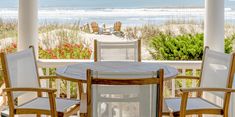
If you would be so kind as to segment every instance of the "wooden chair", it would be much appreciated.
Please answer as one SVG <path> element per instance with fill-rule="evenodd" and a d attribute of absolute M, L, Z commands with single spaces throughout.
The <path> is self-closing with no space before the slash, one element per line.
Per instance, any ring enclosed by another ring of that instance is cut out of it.
<path fill-rule="evenodd" d="M 99 27 L 97 22 L 93 22 L 91 23 L 92 33 L 96 33 L 99 34 Z"/>
<path fill-rule="evenodd" d="M 118 21 L 114 23 L 114 32 L 121 32 L 121 28 L 122 24 L 120 21 Z"/>
<path fill-rule="evenodd" d="M 130 61 L 141 62 L 141 40 L 134 41 L 122 42 L 104 42 L 95 40 L 94 43 L 94 60 L 95 62 L 100 61 Z"/>
<path fill-rule="evenodd" d="M 5 84 L 2 84 L 1 88 L 0 86 L 0 114 L 3 109 L 4 111 L 4 107 L 5 109 L 7 105 L 7 98 L 5 94 L 4 92 L 3 94 L 3 89 L 5 88 Z M 1 69 L 1 71 L 2 71 L 2 70 Z"/>
<path fill-rule="evenodd" d="M 165 116 L 167 114 L 172 116 L 176 116 L 185 117 L 186 115 L 190 115 L 194 114 L 198 115 L 202 117 L 202 114 L 210 114 L 223 115 L 224 117 L 228 117 L 228 112 L 230 96 L 232 91 L 231 91 L 233 80 L 235 68 L 235 54 L 227 54 L 210 50 L 207 46 L 204 51 L 203 61 L 202 66 L 201 73 L 200 77 L 182 76 L 177 77 L 176 79 L 188 79 L 186 78 L 194 79 L 198 79 L 199 81 L 199 87 L 197 88 L 181 89 L 180 90 L 182 94 L 181 98 L 169 98 L 165 99 L 166 105 L 171 111 L 172 112 L 164 112 Z M 204 99 L 205 93 L 206 91 L 208 96 L 210 92 L 212 96 L 216 96 L 222 99 L 223 101 L 223 106 L 220 106 L 212 102 L 205 98 Z M 195 97 L 189 97 L 189 93 L 191 93 L 192 92 L 197 92 L 197 96 Z"/>
<path fill-rule="evenodd" d="M 78 100 L 72 100 L 59 98 L 55 98 L 55 95 L 56 89 L 40 88 L 40 79 L 44 78 L 46 77 L 39 77 L 38 72 L 35 56 L 33 47 L 30 47 L 29 49 L 11 54 L 7 54 L 3 53 L 0 54 L 2 65 L 3 70 L 4 80 L 6 87 L 3 91 L 7 93 L 8 104 L 9 108 L 9 115 L 10 117 L 14 117 L 14 115 L 21 114 L 36 114 L 37 116 L 44 115 L 51 115 L 51 117 L 67 117 L 75 113 L 79 110 L 80 106 L 80 101 Z M 27 102 L 20 105 L 17 105 L 15 102 L 16 99 L 21 96 L 26 92 L 30 93 L 33 92 L 37 93 L 37 97 Z M 42 93 L 47 93 L 49 97 L 42 97 Z"/>
<path fill-rule="evenodd" d="M 99 116 L 104 117 L 111 117 L 115 112 L 121 116 L 122 113 L 117 113 L 117 110 L 127 110 L 122 108 L 126 106 L 130 106 L 126 112 L 130 113 L 125 116 L 136 117 L 162 117 L 163 93 L 163 83 L 164 73 L 163 68 L 156 72 L 152 72 L 147 74 L 143 73 L 138 73 L 133 76 L 129 74 L 115 73 L 108 73 L 109 76 L 105 75 L 104 77 L 105 72 L 93 71 L 89 69 L 87 71 L 87 94 L 82 95 L 81 103 L 80 116 L 83 117 L 95 117 Z M 140 99 L 141 100 L 136 100 L 130 99 L 122 102 L 120 99 L 125 98 L 126 95 L 130 95 L 133 94 L 125 93 L 123 94 L 122 90 L 125 88 L 126 92 L 131 91 L 136 88 L 140 89 L 139 92 L 136 92 Z M 107 97 L 106 100 L 101 101 L 97 101 L 97 95 L 102 95 L 103 97 Z M 109 87 L 112 87 L 112 94 L 100 93 L 109 89 Z M 104 109 L 102 105 L 107 102 L 112 104 Z M 108 114 L 107 110 L 111 110 L 113 112 Z M 109 100 L 108 96 L 112 97 L 114 99 Z"/>
<path fill-rule="evenodd" d="M 125 37 L 125 35 L 123 31 L 121 31 L 121 28 L 122 24 L 119 20 L 118 22 L 114 23 L 114 25 L 113 29 L 112 34 L 119 37 L 123 37 L 121 38 Z"/>
<path fill-rule="evenodd" d="M 5 89 L 5 84 L 3 83 L 0 87 L 0 111 L 2 111 L 5 107 L 7 105 L 7 101 L 6 96 L 3 92 L 4 87 Z M 3 71 L 1 67 L 0 71 L 0 75 L 3 76 Z M 3 80 L 3 79 L 2 78 L 2 80 Z"/>

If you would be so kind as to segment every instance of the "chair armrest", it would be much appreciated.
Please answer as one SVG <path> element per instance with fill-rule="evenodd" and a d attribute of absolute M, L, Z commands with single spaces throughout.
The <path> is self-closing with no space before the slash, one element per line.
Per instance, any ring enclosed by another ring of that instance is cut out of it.
<path fill-rule="evenodd" d="M 58 90 L 55 89 L 47 88 L 6 88 L 2 90 L 5 92 L 17 92 L 21 91 L 26 92 L 41 92 L 54 93 Z"/>
<path fill-rule="evenodd" d="M 199 80 L 201 78 L 197 76 L 177 76 L 173 79 L 190 79 Z"/>
<path fill-rule="evenodd" d="M 56 76 L 39 76 L 40 81 L 42 79 L 53 79 L 51 78 L 55 79 L 59 77 Z"/>
<path fill-rule="evenodd" d="M 235 92 L 235 89 L 227 88 L 186 88 L 184 89 L 179 89 L 179 91 L 183 93 L 188 92 L 201 92 L 206 91 L 211 92 L 215 91 L 213 92 Z"/>
<path fill-rule="evenodd" d="M 81 96 L 81 100 L 80 103 L 81 101 L 80 106 L 80 116 L 82 117 L 86 115 L 87 113 L 87 94 L 84 94 L 84 92 Z"/>

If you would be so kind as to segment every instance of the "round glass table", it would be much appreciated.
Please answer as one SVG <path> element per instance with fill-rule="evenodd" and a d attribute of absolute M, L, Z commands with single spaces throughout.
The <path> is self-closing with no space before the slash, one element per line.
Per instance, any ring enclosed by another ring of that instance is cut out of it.
<path fill-rule="evenodd" d="M 142 77 L 150 74 L 154 77 L 159 69 L 164 69 L 164 80 L 167 80 L 173 78 L 178 74 L 178 70 L 175 68 L 168 65 L 159 63 L 143 62 L 118 62 L 108 61 L 106 62 L 84 62 L 59 68 L 56 70 L 56 74 L 64 79 L 72 81 L 78 82 L 80 96 L 82 92 L 84 92 L 82 83 L 86 83 L 86 73 L 87 69 L 90 69 L 94 71 L 93 73 L 104 72 L 106 73 L 102 74 L 102 78 L 138 78 L 150 78 L 148 77 Z M 128 87 L 129 90 L 125 89 L 124 85 L 120 87 L 98 88 L 96 86 L 93 97 L 96 101 L 92 101 L 98 103 L 94 105 L 98 105 L 99 100 L 103 99 L 102 95 L 104 94 L 108 94 L 111 92 L 115 92 L 116 90 L 125 94 L 128 92 L 128 94 L 137 94 L 139 95 L 135 98 L 138 98 L 140 107 L 142 108 L 139 115 L 150 116 L 146 113 L 151 109 L 145 106 L 146 104 L 151 105 L 151 101 L 146 101 L 145 97 L 149 94 L 152 100 L 155 97 L 153 92 L 156 92 L 156 89 L 148 87 L 139 88 L 135 89 L 130 87 Z M 167 106 L 163 106 L 165 111 L 163 112 L 166 112 L 167 108 L 164 108 Z M 118 73 L 120 73 L 120 76 L 117 76 Z M 114 95 L 108 95 L 112 97 Z M 120 110 L 124 110 L 121 107 Z M 129 98 L 125 99 L 128 100 Z M 129 91 L 130 89 L 131 93 Z M 143 74 L 146 73 L 148 74 Z M 151 93 L 150 91 L 151 88 Z"/>
<path fill-rule="evenodd" d="M 138 73 L 151 72 L 155 72 L 162 68 L 163 70 L 164 68 L 164 80 L 170 79 L 175 77 L 178 73 L 178 70 L 175 68 L 168 65 L 159 63 L 143 62 L 119 62 L 110 61 L 106 62 L 84 62 L 76 64 L 63 67 L 59 68 L 57 68 L 56 73 L 58 76 L 62 77 L 67 80 L 74 81 L 79 81 L 86 82 L 86 70 L 89 69 L 96 71 L 102 72 L 103 71 L 113 73 L 120 73 L 124 74 L 133 73 Z M 139 74 L 136 75 L 137 79 Z M 132 76 L 133 78 L 133 74 L 132 74 Z"/>

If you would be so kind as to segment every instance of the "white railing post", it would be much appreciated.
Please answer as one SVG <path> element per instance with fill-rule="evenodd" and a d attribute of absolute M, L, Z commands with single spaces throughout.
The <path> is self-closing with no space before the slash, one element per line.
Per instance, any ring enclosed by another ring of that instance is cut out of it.
<path fill-rule="evenodd" d="M 57 97 L 60 97 L 60 87 L 61 89 L 60 82 L 61 80 L 60 79 L 56 79 L 56 86 L 57 92 L 56 93 Z"/>
<path fill-rule="evenodd" d="M 79 87 L 78 83 L 76 83 L 76 87 L 77 95 L 77 99 L 80 99 L 80 93 L 79 95 L 80 91 L 79 93 Z"/>
<path fill-rule="evenodd" d="M 70 81 L 67 81 L 67 87 L 66 91 L 67 95 L 67 98 L 70 98 L 71 97 L 70 88 L 71 84 L 70 86 Z"/>
<path fill-rule="evenodd" d="M 186 79 L 182 79 L 182 88 L 186 88 Z M 186 69 L 184 67 L 182 70 L 182 75 L 184 75 L 185 77 L 186 73 Z"/>
<path fill-rule="evenodd" d="M 197 69 L 193 69 L 192 74 L 193 76 L 197 76 L 196 71 L 197 73 Z M 196 80 L 193 80 L 192 83 L 192 87 L 196 87 Z"/>
<path fill-rule="evenodd" d="M 192 80 L 192 87 L 196 87 L 197 84 L 195 83 L 197 83 L 196 80 Z M 196 76 L 197 69 L 193 69 L 192 74 L 194 76 Z M 193 96 L 195 96 L 195 93 L 193 93 Z"/>
<path fill-rule="evenodd" d="M 48 89 L 50 86 L 50 79 L 46 79 L 46 85 Z M 50 68 L 46 68 L 46 75 L 49 76 L 50 74 Z"/>
<path fill-rule="evenodd" d="M 77 95 L 77 99 L 80 99 L 79 95 L 80 97 L 79 90 L 79 86 L 77 82 L 76 85 L 76 89 L 77 93 L 76 91 Z M 77 116 L 80 117 L 80 113 L 78 112 L 77 111 Z"/>
<path fill-rule="evenodd" d="M 171 85 L 172 89 L 171 87 L 172 90 L 171 91 L 171 96 L 174 97 L 175 97 L 175 89 L 176 91 L 175 86 L 175 79 L 172 79 L 171 83 L 172 87 Z"/>

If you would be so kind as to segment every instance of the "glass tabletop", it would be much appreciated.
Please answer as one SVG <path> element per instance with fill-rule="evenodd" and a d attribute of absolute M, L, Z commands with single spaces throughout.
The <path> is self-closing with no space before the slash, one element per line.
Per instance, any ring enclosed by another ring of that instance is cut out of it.
<path fill-rule="evenodd" d="M 111 73 L 119 74 L 119 73 L 123 75 L 121 77 L 127 77 L 127 75 L 131 77 L 142 77 L 148 74 L 143 74 L 146 73 L 152 73 L 157 71 L 160 69 L 164 69 L 164 77 L 165 79 L 169 79 L 174 77 L 178 74 L 178 70 L 175 68 L 168 65 L 159 63 L 143 62 L 126 62 L 118 61 L 120 62 L 114 61 L 106 61 L 104 62 L 85 62 L 67 66 L 59 68 L 56 70 L 56 74 L 59 76 L 61 76 L 72 79 L 73 80 L 81 80 L 86 81 L 86 70 L 89 69 L 93 70 L 94 71 L 98 71 L 104 73 L 103 75 L 109 77 L 111 76 L 113 77 L 117 77 L 117 76 L 112 76 L 113 75 Z M 120 76 L 118 76 L 119 78 L 120 78 Z"/>

